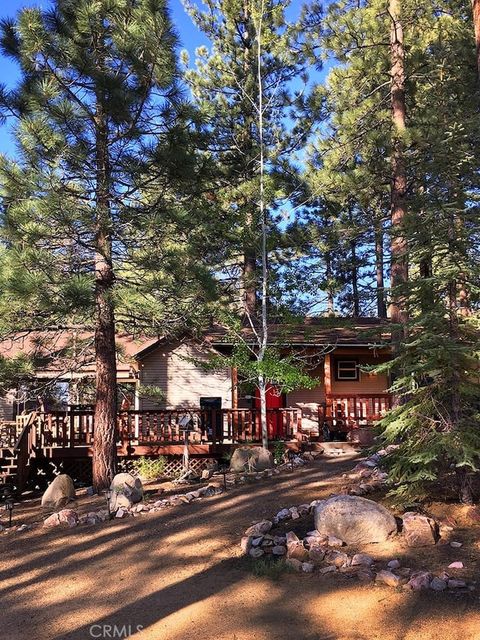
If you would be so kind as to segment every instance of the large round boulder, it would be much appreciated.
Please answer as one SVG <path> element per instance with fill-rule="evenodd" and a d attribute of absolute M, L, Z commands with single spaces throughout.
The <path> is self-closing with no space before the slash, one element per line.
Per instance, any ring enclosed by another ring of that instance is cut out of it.
<path fill-rule="evenodd" d="M 373 501 L 361 497 L 346 495 L 339 495 L 317 503 L 314 510 L 315 526 L 318 532 L 327 536 L 334 536 L 349 544 L 364 544 L 384 542 L 398 530 L 395 518 L 387 509 Z"/>
<path fill-rule="evenodd" d="M 66 474 L 59 475 L 50 483 L 42 497 L 41 503 L 42 507 L 56 510 L 64 506 L 69 502 L 75 500 L 76 495 L 73 480 Z"/>
<path fill-rule="evenodd" d="M 121 508 L 126 509 L 143 500 L 143 486 L 141 480 L 128 473 L 119 473 L 114 477 L 110 486 L 111 493 L 110 504 L 110 511 L 115 512 Z"/>
<path fill-rule="evenodd" d="M 263 471 L 274 466 L 273 456 L 270 451 L 262 447 L 249 447 L 245 446 L 236 448 L 232 456 L 230 463 L 230 470 L 237 473 L 248 472 L 254 472 Z"/>

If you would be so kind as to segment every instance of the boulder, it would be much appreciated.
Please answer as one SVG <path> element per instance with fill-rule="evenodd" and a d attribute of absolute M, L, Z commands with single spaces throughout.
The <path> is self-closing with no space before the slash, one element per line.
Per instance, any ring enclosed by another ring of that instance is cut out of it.
<path fill-rule="evenodd" d="M 128 509 L 136 503 L 142 501 L 144 495 L 142 483 L 140 479 L 135 477 L 128 473 L 119 473 L 114 477 L 110 486 L 110 489 L 112 493 L 110 500 L 110 512 L 116 512 L 120 509 Z"/>
<path fill-rule="evenodd" d="M 413 547 L 418 547 L 434 545 L 436 543 L 437 535 L 437 524 L 433 519 L 415 512 L 407 512 L 402 516 L 403 526 L 403 532 L 408 546 Z"/>
<path fill-rule="evenodd" d="M 397 531 L 397 525 L 394 517 L 387 509 L 373 501 L 364 498 L 347 495 L 339 495 L 320 502 L 314 507 L 314 516 L 316 529 L 322 534 L 339 538 L 348 544 L 365 544 L 383 542 Z"/>
<path fill-rule="evenodd" d="M 274 465 L 273 456 L 271 452 L 262 447 L 250 447 L 245 446 L 241 447 L 237 447 L 233 453 L 230 463 L 230 470 L 235 473 L 264 471 L 266 469 L 272 468 Z"/>
<path fill-rule="evenodd" d="M 63 507 L 71 501 L 75 500 L 75 490 L 72 478 L 66 474 L 59 475 L 50 483 L 42 497 L 41 503 L 42 507 L 56 509 Z"/>

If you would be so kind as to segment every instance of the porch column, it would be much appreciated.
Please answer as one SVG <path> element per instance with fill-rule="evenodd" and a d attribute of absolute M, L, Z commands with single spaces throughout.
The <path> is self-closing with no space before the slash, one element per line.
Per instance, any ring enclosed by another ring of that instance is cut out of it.
<path fill-rule="evenodd" d="M 231 367 L 231 381 L 232 387 L 231 391 L 232 397 L 232 409 L 238 409 L 238 369 L 235 367 Z"/>
<path fill-rule="evenodd" d="M 324 387 L 326 397 L 332 393 L 332 383 L 331 360 L 331 353 L 326 353 L 324 360 Z"/>
<path fill-rule="evenodd" d="M 329 397 L 332 392 L 332 362 L 331 353 L 326 353 L 324 360 L 324 380 L 325 402 L 325 417 L 328 418 L 332 417 L 332 402 Z"/>

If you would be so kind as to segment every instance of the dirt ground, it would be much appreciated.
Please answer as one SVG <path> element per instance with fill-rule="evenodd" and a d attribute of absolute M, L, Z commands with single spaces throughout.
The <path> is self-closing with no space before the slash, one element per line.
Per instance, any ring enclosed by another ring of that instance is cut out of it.
<path fill-rule="evenodd" d="M 0 534 L 0 640 L 82 640 L 131 637 L 142 640 L 480 640 L 480 582 L 471 593 L 407 592 L 374 585 L 364 585 L 343 575 L 330 575 L 285 573 L 276 580 L 252 575 L 252 561 L 240 555 L 239 541 L 244 529 L 257 520 L 274 515 L 281 507 L 296 505 L 335 493 L 343 482 L 340 474 L 354 467 L 353 459 L 321 459 L 300 470 L 230 490 L 227 494 L 149 514 L 95 525 L 81 525 L 74 529 L 48 530 L 36 527 L 23 533 Z M 465 542 L 460 550 L 444 545 L 413 551 L 396 542 L 364 549 L 380 561 L 401 557 L 403 565 L 418 569 L 445 569 L 452 560 L 462 560 L 467 568 L 455 574 L 473 580 L 480 576 L 480 524 L 468 526 L 459 507 L 447 515 L 435 504 L 431 509 L 455 519 L 458 524 L 452 539 Z M 31 522 L 39 519 L 38 501 L 32 501 L 15 510 L 16 522 Z M 101 499 L 79 499 L 79 511 L 91 510 L 92 502 L 101 505 Z"/>

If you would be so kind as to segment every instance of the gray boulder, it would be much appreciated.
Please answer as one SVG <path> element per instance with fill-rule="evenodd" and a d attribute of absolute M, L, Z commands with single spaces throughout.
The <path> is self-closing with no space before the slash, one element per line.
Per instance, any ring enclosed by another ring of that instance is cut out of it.
<path fill-rule="evenodd" d="M 230 462 L 230 470 L 235 473 L 264 471 L 274 466 L 273 456 L 271 452 L 262 447 L 253 447 L 243 446 L 235 449 Z"/>
<path fill-rule="evenodd" d="M 339 495 L 320 502 L 315 506 L 314 515 L 316 529 L 323 535 L 334 536 L 339 538 L 348 544 L 365 544 L 383 542 L 397 531 L 397 525 L 394 517 L 387 509 L 373 501 L 361 497 L 346 495 Z"/>
<path fill-rule="evenodd" d="M 110 489 L 112 493 L 110 500 L 110 512 L 116 512 L 119 508 L 126 509 L 131 508 L 134 504 L 142 501 L 144 495 L 142 481 L 128 473 L 119 473 L 114 477 L 110 486 Z"/>
<path fill-rule="evenodd" d="M 41 503 L 42 507 L 56 510 L 63 507 L 71 501 L 75 500 L 76 495 L 73 480 L 66 474 L 59 475 L 50 483 L 42 497 Z"/>

